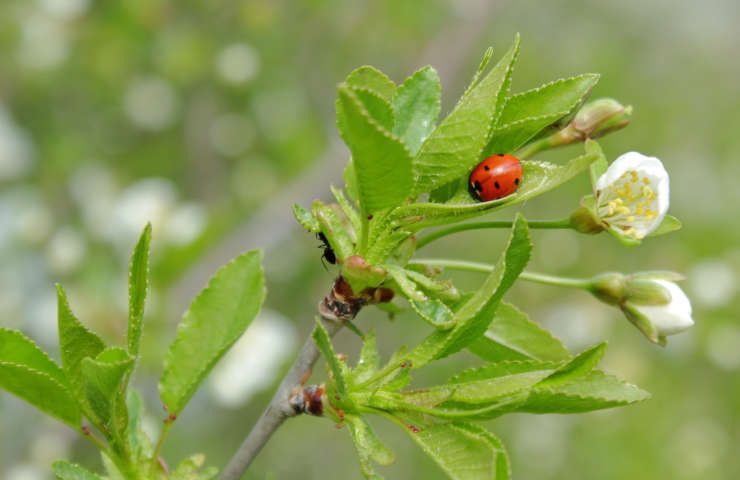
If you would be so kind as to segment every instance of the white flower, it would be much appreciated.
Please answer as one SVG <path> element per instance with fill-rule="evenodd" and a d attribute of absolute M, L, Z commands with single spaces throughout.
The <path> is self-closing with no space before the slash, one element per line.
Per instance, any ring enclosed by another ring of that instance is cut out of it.
<path fill-rule="evenodd" d="M 681 288 L 676 284 L 670 281 L 662 279 L 655 279 L 651 281 L 656 285 L 665 289 L 670 297 L 670 302 L 663 304 L 657 304 L 645 305 L 633 304 L 634 308 L 643 316 L 648 320 L 655 330 L 659 337 L 663 337 L 681 332 L 693 326 L 694 322 L 692 318 L 692 307 L 690 301 Z"/>
<path fill-rule="evenodd" d="M 659 158 L 649 157 L 637 152 L 629 152 L 622 155 L 614 161 L 596 183 L 596 212 L 602 222 L 618 233 L 636 240 L 641 240 L 660 225 L 669 207 L 669 177 Z"/>

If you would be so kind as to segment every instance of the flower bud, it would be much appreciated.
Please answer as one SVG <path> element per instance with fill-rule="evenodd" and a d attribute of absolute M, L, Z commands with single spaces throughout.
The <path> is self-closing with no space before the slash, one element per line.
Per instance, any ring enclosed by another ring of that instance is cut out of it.
<path fill-rule="evenodd" d="M 571 123 L 572 127 L 586 138 L 597 138 L 605 135 L 610 132 L 626 127 L 629 123 L 632 110 L 631 106 L 624 106 L 616 100 L 609 98 L 602 98 L 590 102 L 584 105 L 579 111 Z"/>

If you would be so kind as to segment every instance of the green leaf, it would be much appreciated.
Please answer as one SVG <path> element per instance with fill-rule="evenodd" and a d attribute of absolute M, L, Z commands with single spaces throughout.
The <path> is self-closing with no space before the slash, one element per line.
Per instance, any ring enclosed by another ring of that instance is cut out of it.
<path fill-rule="evenodd" d="M 541 382 L 539 386 L 544 387 L 549 387 L 566 383 L 586 374 L 593 370 L 602 358 L 606 349 L 607 343 L 603 342 L 579 354 L 547 378 Z"/>
<path fill-rule="evenodd" d="M 538 133 L 581 106 L 600 77 L 596 74 L 584 74 L 578 76 L 558 80 L 528 91 L 512 96 L 506 103 L 496 129 L 485 150 L 484 156 L 489 156 L 495 153 L 511 153 L 524 144 Z"/>
<path fill-rule="evenodd" d="M 140 462 L 149 460 L 153 454 L 153 450 L 151 441 L 143 429 L 143 418 L 145 414 L 145 410 L 144 403 L 140 395 L 137 391 L 130 389 L 128 392 L 127 404 L 129 421 L 128 426 L 128 437 L 132 455 L 135 460 Z"/>
<path fill-rule="evenodd" d="M 485 77 L 462 98 L 453 110 L 424 142 L 414 161 L 414 172 L 417 180 L 414 189 L 416 195 L 433 190 L 451 181 L 464 176 L 478 163 L 482 150 L 488 142 L 491 131 L 497 120 L 498 109 L 505 93 L 505 85 L 519 51 L 518 35 L 511 49 Z"/>
<path fill-rule="evenodd" d="M 345 80 L 346 84 L 355 89 L 362 89 L 371 91 L 390 104 L 393 96 L 396 90 L 396 86 L 393 81 L 388 78 L 383 72 L 371 66 L 361 66 L 350 73 Z"/>
<path fill-rule="evenodd" d="M 218 270 L 206 287 L 194 300 L 179 325 L 176 338 L 170 346 L 165 358 L 164 371 L 159 384 L 160 397 L 170 413 L 179 414 L 215 364 L 244 332 L 260 310 L 265 296 L 264 278 L 261 264 L 262 252 L 253 250 L 239 256 Z"/>
<path fill-rule="evenodd" d="M 678 230 L 682 228 L 682 224 L 680 220 L 675 217 L 670 215 L 666 215 L 661 223 L 656 230 L 653 231 L 647 236 L 652 237 L 667 234 Z"/>
<path fill-rule="evenodd" d="M 87 470 L 79 465 L 68 462 L 66 461 L 60 460 L 53 463 L 52 467 L 57 480 L 103 480 L 103 478 L 96 474 Z"/>
<path fill-rule="evenodd" d="M 383 268 L 385 268 L 388 273 L 398 286 L 402 294 L 410 300 L 419 301 L 425 301 L 429 299 L 425 294 L 418 289 L 416 283 L 410 280 L 406 274 L 408 272 L 401 267 L 396 265 L 384 265 Z"/>
<path fill-rule="evenodd" d="M 510 478 L 510 470 L 508 457 L 502 443 L 494 435 L 477 425 L 466 423 L 442 423 L 436 424 L 424 422 L 419 418 L 412 417 L 408 418 L 396 418 L 396 422 L 407 432 L 415 443 L 453 480 L 505 480 Z"/>
<path fill-rule="evenodd" d="M 338 358 L 334 350 L 328 333 L 324 327 L 321 320 L 317 318 L 315 327 L 312 336 L 317 347 L 324 357 L 332 373 L 333 379 L 339 394 L 343 395 L 347 393 L 346 378 L 347 374 L 346 367 Z"/>
<path fill-rule="evenodd" d="M 338 126 L 341 135 L 351 151 L 360 205 L 364 214 L 373 213 L 386 208 L 398 205 L 410 194 L 413 182 L 411 156 L 401 140 L 385 129 L 372 117 L 355 92 L 346 86 L 340 86 L 338 90 L 337 110 Z"/>
<path fill-rule="evenodd" d="M 339 189 L 332 185 L 330 189 L 333 195 L 345 216 L 347 217 L 354 233 L 361 231 L 361 220 L 359 214 L 351 204 L 350 202 L 344 194 L 343 190 Z"/>
<path fill-rule="evenodd" d="M 314 217 L 312 213 L 305 209 L 301 206 L 297 204 L 293 204 L 293 212 L 294 216 L 299 223 L 308 231 L 312 233 L 318 233 L 321 229 L 318 220 Z"/>
<path fill-rule="evenodd" d="M 413 270 L 406 270 L 406 275 L 424 290 L 437 297 L 449 301 L 456 301 L 460 299 L 460 293 L 449 280 L 443 281 L 429 277 L 423 274 Z"/>
<path fill-rule="evenodd" d="M 396 91 L 391 102 L 395 118 L 393 133 L 400 138 L 412 154 L 416 154 L 424 141 L 434 129 L 441 105 L 441 87 L 439 77 L 435 69 L 430 66 L 425 66 L 408 78 L 404 82 Z"/>
<path fill-rule="evenodd" d="M 170 480 L 209 480 L 217 478 L 218 470 L 214 467 L 202 468 L 205 462 L 205 455 L 201 454 L 195 454 L 181 461 L 180 463 L 170 476 Z"/>
<path fill-rule="evenodd" d="M 57 380 L 48 374 L 21 364 L 0 361 L 0 387 L 26 401 L 42 411 L 62 421 L 75 429 L 79 429 L 81 422 L 81 413 L 75 400 L 67 388 Z"/>
<path fill-rule="evenodd" d="M 455 317 L 454 313 L 445 303 L 438 299 L 429 299 L 425 301 L 408 300 L 410 304 L 416 313 L 423 319 L 436 328 L 443 330 L 447 330 L 451 328 L 455 325 Z"/>
<path fill-rule="evenodd" d="M 342 262 L 348 257 L 354 253 L 354 243 L 353 238 L 350 234 L 351 228 L 348 229 L 350 220 L 345 218 L 339 207 L 334 204 L 325 204 L 319 200 L 314 200 L 312 207 L 313 214 L 320 226 L 320 229 L 324 234 L 329 244 L 335 252 L 337 258 Z"/>
<path fill-rule="evenodd" d="M 359 195 L 356 176 L 353 162 L 351 158 L 350 158 L 343 172 L 344 187 L 347 194 L 351 200 L 355 202 L 355 204 L 359 204 Z"/>
<path fill-rule="evenodd" d="M 515 219 L 508 245 L 502 254 L 493 271 L 488 275 L 483 284 L 455 313 L 455 327 L 451 330 L 434 332 L 412 351 L 410 358 L 415 368 L 419 368 L 434 359 L 445 357 L 462 349 L 483 335 L 492 321 L 497 307 L 505 292 L 509 289 L 528 262 L 531 252 L 531 243 L 526 221 L 519 213 Z"/>
<path fill-rule="evenodd" d="M 383 129 L 389 132 L 393 130 L 395 122 L 394 113 L 391 105 L 384 99 L 372 91 L 359 88 L 352 88 L 352 90 L 360 101 L 372 119 L 376 121 Z M 345 120 L 338 111 L 337 120 L 337 124 L 342 124 Z"/>
<path fill-rule="evenodd" d="M 511 195 L 500 199 L 487 202 L 478 202 L 471 198 L 466 190 L 457 195 L 448 204 L 432 203 L 418 203 L 400 207 L 394 210 L 392 214 L 393 220 L 399 225 L 403 225 L 409 230 L 418 231 L 424 228 L 456 222 L 482 215 L 526 201 L 553 189 L 568 181 L 589 167 L 590 164 L 604 155 L 596 142 L 590 140 L 585 143 L 586 153 L 569 161 L 564 165 L 557 165 L 546 162 L 528 161 L 522 162 L 523 172 L 522 184 L 517 192 Z"/>
<path fill-rule="evenodd" d="M 68 303 L 65 292 L 61 286 L 57 284 L 58 310 L 58 326 L 61 358 L 63 368 L 71 386 L 71 390 L 85 415 L 91 418 L 95 418 L 94 412 L 91 411 L 87 402 L 81 366 L 82 362 L 85 358 L 96 358 L 105 348 L 105 344 L 98 336 L 86 328 L 74 315 Z"/>
<path fill-rule="evenodd" d="M 147 293 L 148 283 L 149 254 L 151 237 L 151 224 L 147 224 L 142 233 L 130 261 L 129 280 L 129 306 L 128 329 L 128 350 L 134 357 L 138 356 L 141 337 L 145 303 Z"/>
<path fill-rule="evenodd" d="M 376 479 L 380 478 L 374 470 L 372 462 L 382 465 L 388 465 L 394 462 L 395 458 L 394 454 L 381 442 L 367 422 L 359 416 L 351 415 L 345 416 L 345 422 L 350 432 L 359 458 L 361 470 L 366 479 Z"/>
<path fill-rule="evenodd" d="M 594 370 L 570 382 L 550 387 L 535 388 L 525 402 L 515 407 L 516 411 L 535 413 L 577 413 L 627 405 L 648 399 L 650 394 L 636 386 L 625 382 L 615 376 L 607 374 L 599 370 Z"/>
<path fill-rule="evenodd" d="M 19 331 L 0 327 L 0 362 L 15 364 L 20 365 L 47 375 L 63 386 L 67 386 L 68 382 L 66 376 L 61 368 L 42 350 L 29 338 Z"/>
<path fill-rule="evenodd" d="M 492 323 L 484 335 L 472 343 L 468 348 L 472 352 L 487 361 L 492 362 L 497 362 L 505 360 L 517 360 L 530 359 L 544 361 L 559 361 L 568 360 L 571 356 L 563 344 L 548 331 L 529 319 L 525 313 L 508 303 L 502 302 L 497 309 Z"/>
<path fill-rule="evenodd" d="M 367 380 L 378 371 L 380 364 L 380 358 L 377 346 L 377 341 L 375 331 L 371 330 L 364 335 L 363 340 L 363 344 L 358 362 L 352 372 L 353 384 L 359 384 Z"/>
<path fill-rule="evenodd" d="M 128 414 L 126 403 L 126 390 L 131 372 L 134 366 L 134 358 L 130 356 L 126 350 L 116 347 L 109 347 L 102 352 L 94 359 L 87 357 L 81 363 L 82 378 L 87 401 L 93 416 L 91 420 L 111 441 L 118 451 L 123 451 L 127 448 Z"/>

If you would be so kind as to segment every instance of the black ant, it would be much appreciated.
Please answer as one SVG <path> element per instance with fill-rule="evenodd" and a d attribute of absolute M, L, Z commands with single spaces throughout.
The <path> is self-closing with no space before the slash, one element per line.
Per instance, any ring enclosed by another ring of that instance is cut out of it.
<path fill-rule="evenodd" d="M 335 265 L 337 260 L 336 255 L 323 232 L 316 233 L 316 238 L 322 242 L 321 246 L 317 247 L 323 249 L 322 256 L 322 264 L 324 260 L 330 264 Z"/>

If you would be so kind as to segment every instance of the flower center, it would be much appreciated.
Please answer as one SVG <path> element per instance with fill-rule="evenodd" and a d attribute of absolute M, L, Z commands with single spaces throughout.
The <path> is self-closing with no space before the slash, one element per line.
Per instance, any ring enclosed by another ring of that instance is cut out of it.
<path fill-rule="evenodd" d="M 657 197 L 655 191 L 651 188 L 652 180 L 649 176 L 640 177 L 636 170 L 629 170 L 602 191 L 597 191 L 598 203 L 598 214 L 606 223 L 622 230 L 624 234 L 637 239 L 644 237 L 643 229 L 635 229 L 637 223 L 648 223 L 657 217 Z"/>

